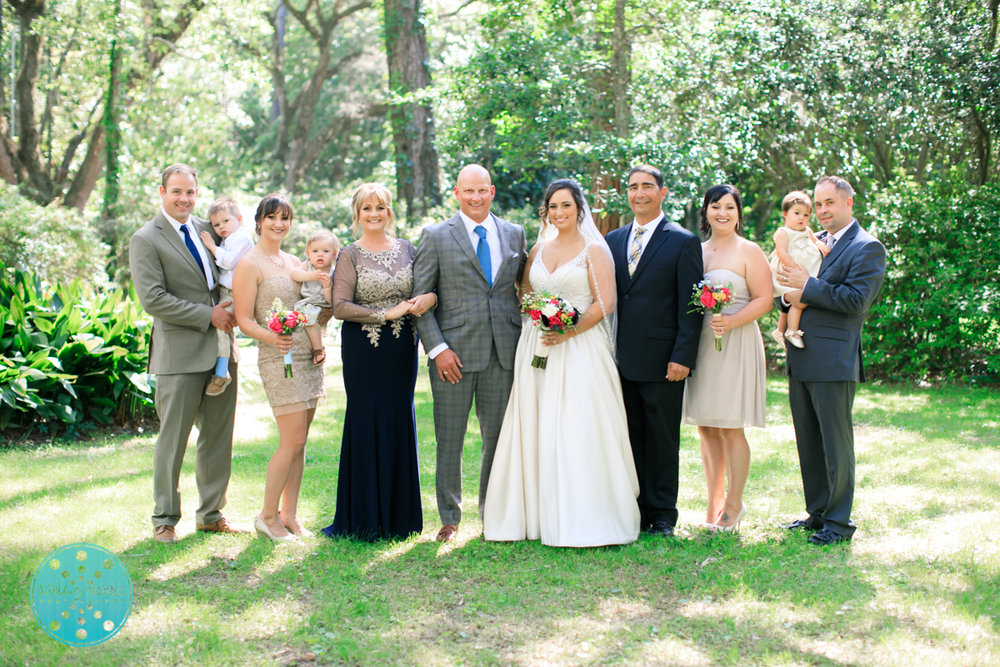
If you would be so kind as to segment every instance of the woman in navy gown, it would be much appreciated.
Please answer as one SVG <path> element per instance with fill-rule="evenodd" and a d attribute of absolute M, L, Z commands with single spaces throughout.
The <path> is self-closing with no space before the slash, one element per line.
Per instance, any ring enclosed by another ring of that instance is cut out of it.
<path fill-rule="evenodd" d="M 335 317 L 344 321 L 342 328 L 343 376 L 347 398 L 338 481 L 336 514 L 333 523 L 322 531 L 330 537 L 348 536 L 366 540 L 403 538 L 423 530 L 413 400 L 417 368 L 417 337 L 409 317 L 422 315 L 437 299 L 430 293 L 410 299 L 414 250 L 410 242 L 394 238 L 394 218 L 389 190 L 379 184 L 363 184 L 356 189 L 352 199 L 354 230 L 358 240 L 342 249 L 335 268 L 332 303 Z"/>

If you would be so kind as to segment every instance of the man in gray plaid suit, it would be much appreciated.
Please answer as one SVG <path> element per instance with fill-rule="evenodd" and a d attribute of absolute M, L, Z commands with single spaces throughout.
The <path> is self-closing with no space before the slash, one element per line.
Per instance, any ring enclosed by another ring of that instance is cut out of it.
<path fill-rule="evenodd" d="M 414 295 L 435 291 L 437 307 L 416 319 L 416 326 L 430 360 L 429 369 L 434 407 L 434 418 L 437 447 L 436 494 L 442 526 L 436 538 L 444 543 L 452 538 L 461 519 L 461 455 L 471 407 L 474 399 L 482 438 L 479 509 L 481 515 L 499 431 L 513 381 L 514 355 L 521 327 L 517 286 L 526 261 L 526 241 L 524 229 L 490 214 L 490 205 L 495 193 L 488 170 L 475 164 L 463 167 L 453 188 L 461 211 L 450 219 L 424 228 L 414 261 Z"/>

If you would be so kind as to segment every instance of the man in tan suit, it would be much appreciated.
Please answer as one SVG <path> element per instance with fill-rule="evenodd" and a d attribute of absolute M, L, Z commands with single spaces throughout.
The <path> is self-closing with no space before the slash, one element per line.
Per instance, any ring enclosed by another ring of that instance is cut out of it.
<path fill-rule="evenodd" d="M 148 369 L 158 377 L 154 402 L 161 424 L 154 455 L 154 540 L 167 543 L 176 542 L 175 526 L 182 516 L 179 487 L 180 471 L 192 425 L 199 426 L 196 459 L 196 477 L 200 500 L 195 522 L 199 531 L 231 533 L 246 531 L 233 528 L 219 510 L 224 506 L 230 475 L 235 406 L 237 394 L 237 369 L 235 356 L 230 360 L 229 373 L 233 380 L 219 396 L 205 396 L 205 389 L 216 365 L 217 329 L 231 332 L 236 320 L 224 307 L 229 303 L 215 304 L 217 268 L 199 238 L 200 231 L 213 232 L 209 224 L 191 215 L 197 196 L 197 173 L 185 164 L 173 164 L 163 172 L 159 191 L 163 209 L 131 237 L 129 251 L 131 275 L 142 308 L 153 317 Z"/>

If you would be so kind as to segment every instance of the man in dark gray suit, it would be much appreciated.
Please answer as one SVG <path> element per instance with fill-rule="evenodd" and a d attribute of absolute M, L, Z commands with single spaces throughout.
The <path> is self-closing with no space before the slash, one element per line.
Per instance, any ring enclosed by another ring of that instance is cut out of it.
<path fill-rule="evenodd" d="M 493 215 L 489 207 L 495 193 L 488 171 L 479 165 L 468 165 L 460 171 L 454 190 L 461 211 L 447 221 L 424 228 L 414 261 L 414 295 L 433 292 L 437 295 L 436 307 L 416 319 L 416 327 L 428 354 L 437 447 L 436 491 L 442 526 L 436 538 L 444 543 L 452 538 L 461 519 L 461 455 L 471 407 L 474 399 L 482 437 L 479 508 L 481 515 L 499 431 L 513 381 L 514 355 L 521 327 L 517 286 L 526 261 L 526 242 L 524 230 Z"/>
<path fill-rule="evenodd" d="M 180 471 L 192 425 L 199 427 L 195 474 L 201 503 L 196 512 L 196 526 L 199 531 L 232 533 L 249 531 L 233 528 L 219 510 L 224 507 L 230 474 L 237 382 L 236 354 L 230 361 L 229 374 L 234 380 L 217 396 L 204 395 L 216 363 L 217 329 L 231 332 L 236 318 L 225 307 L 229 301 L 216 305 L 217 266 L 198 238 L 201 231 L 213 232 L 209 224 L 191 215 L 197 198 L 197 174 L 191 167 L 176 163 L 163 171 L 159 191 L 163 209 L 132 236 L 129 247 L 130 270 L 137 295 L 144 310 L 153 317 L 148 370 L 158 376 L 154 402 L 161 423 L 153 460 L 154 512 L 152 518 L 155 541 L 169 543 L 176 542 L 175 526 L 181 518 L 179 483 Z"/>
<path fill-rule="evenodd" d="M 850 540 L 857 528 L 850 518 L 853 502 L 855 475 L 854 437 L 852 415 L 856 384 L 865 380 L 860 340 L 863 322 L 883 282 L 885 274 L 885 250 L 881 243 L 860 227 L 852 212 L 854 192 L 849 183 L 840 177 L 826 176 L 818 180 L 814 193 L 816 215 L 825 232 L 817 237 L 832 247 L 814 279 L 801 267 L 784 267 L 779 275 L 779 283 L 799 289 L 784 296 L 788 303 L 805 305 L 800 327 L 804 332 L 805 348 L 788 347 L 789 399 L 796 437 L 808 517 L 791 522 L 787 528 L 817 531 L 808 539 L 811 544 L 827 545 Z"/>

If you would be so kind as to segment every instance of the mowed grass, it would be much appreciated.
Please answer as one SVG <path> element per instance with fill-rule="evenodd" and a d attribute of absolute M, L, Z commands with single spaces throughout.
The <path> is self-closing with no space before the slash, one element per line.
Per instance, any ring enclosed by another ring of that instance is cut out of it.
<path fill-rule="evenodd" d="M 768 381 L 768 428 L 748 431 L 754 458 L 746 498 L 751 511 L 739 535 L 712 535 L 696 527 L 704 517 L 704 487 L 696 431 L 685 426 L 681 454 L 681 522 L 678 540 L 644 536 L 631 546 L 579 550 L 546 548 L 537 543 L 484 543 L 475 509 L 479 456 L 478 426 L 472 418 L 464 460 L 466 516 L 456 540 L 446 546 L 435 543 L 434 448 L 431 398 L 423 366 L 416 396 L 425 531 L 407 541 L 371 544 L 319 537 L 280 547 L 256 538 L 195 534 L 193 453 L 189 452 L 182 479 L 183 517 L 176 546 L 155 544 L 150 525 L 153 434 L 86 443 L 0 451 L 0 664 L 55 664 L 534 663 L 990 665 L 1000 663 L 1000 435 L 1000 391 L 983 389 L 861 386 L 855 406 L 857 458 L 856 538 L 851 545 L 819 549 L 779 525 L 802 514 L 801 489 L 785 383 L 777 376 Z M 33 618 L 28 596 L 33 571 L 51 550 L 77 541 L 98 544 L 118 553 L 131 574 L 135 596 L 131 617 L 118 635 L 94 648 L 70 648 L 47 637 Z M 242 365 L 238 428 L 227 516 L 246 527 L 260 508 L 265 468 L 278 438 L 260 387 L 250 347 Z M 308 448 L 301 513 L 314 532 L 332 521 L 345 396 L 338 367 L 329 368 L 327 401 L 319 410 Z"/>

